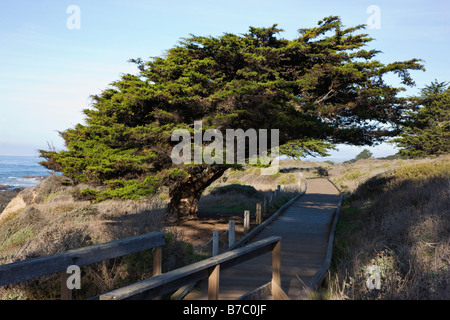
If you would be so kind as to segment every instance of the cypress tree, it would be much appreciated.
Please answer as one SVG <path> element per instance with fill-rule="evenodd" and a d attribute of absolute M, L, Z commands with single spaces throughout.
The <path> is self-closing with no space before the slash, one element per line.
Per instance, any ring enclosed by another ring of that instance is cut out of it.
<path fill-rule="evenodd" d="M 450 153 L 450 90 L 448 83 L 435 81 L 421 90 L 421 95 L 416 101 L 418 108 L 414 110 L 407 112 L 401 128 L 401 133 L 399 137 L 392 140 L 400 148 L 399 155 L 411 158 L 417 158 L 431 156 L 437 156 Z"/>
<path fill-rule="evenodd" d="M 409 107 L 408 100 L 397 95 L 404 87 L 395 88 L 385 83 L 382 76 L 389 73 L 396 73 L 406 86 L 414 85 L 409 70 L 424 70 L 419 59 L 384 64 L 374 58 L 380 51 L 363 49 L 373 39 L 360 32 L 366 26 L 344 27 L 339 17 L 331 16 L 318 22 L 316 27 L 299 29 L 299 37 L 289 40 L 279 37 L 283 30 L 276 25 L 264 28 L 250 27 L 247 33 L 239 35 L 227 33 L 220 36 L 189 36 L 162 56 L 144 60 L 140 58 L 132 59 L 139 71 L 136 75 L 126 74 L 100 94 L 92 97 L 92 108 L 84 110 L 86 124 L 79 124 L 61 133 L 67 150 L 40 150 L 44 167 L 61 172 L 75 181 L 101 186 L 100 191 L 85 192 L 99 200 L 110 198 L 138 198 L 154 194 L 162 186 L 169 187 L 171 200 L 167 211 L 179 218 L 196 213 L 198 201 L 204 189 L 217 179 L 232 165 L 228 164 L 173 164 L 170 157 L 174 144 L 170 136 L 175 129 L 193 130 L 193 121 L 202 121 L 204 130 L 216 128 L 225 135 L 226 129 L 279 129 L 280 152 L 292 157 L 300 157 L 308 154 L 323 155 L 336 144 L 371 145 L 395 135 L 400 115 Z"/>

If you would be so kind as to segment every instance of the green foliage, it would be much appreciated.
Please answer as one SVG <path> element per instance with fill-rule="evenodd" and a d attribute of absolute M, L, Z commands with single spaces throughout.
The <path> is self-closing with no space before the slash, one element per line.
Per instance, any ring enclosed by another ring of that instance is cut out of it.
<path fill-rule="evenodd" d="M 278 180 L 278 184 L 283 185 L 295 183 L 297 180 L 296 176 L 292 174 L 286 174 Z"/>
<path fill-rule="evenodd" d="M 117 180 L 109 181 L 112 187 L 101 193 L 101 197 L 96 200 L 101 201 L 109 198 L 124 199 L 139 199 L 143 196 L 147 196 L 152 194 L 156 192 L 157 188 L 158 182 L 153 176 L 147 176 L 143 181 L 139 181 L 135 179 L 127 180 Z"/>
<path fill-rule="evenodd" d="M 399 137 L 391 140 L 401 148 L 398 155 L 410 158 L 419 158 L 429 156 L 436 156 L 450 153 L 450 90 L 447 83 L 436 81 L 422 89 L 422 94 L 418 101 L 421 106 L 417 111 L 407 112 L 406 119 L 402 125 L 402 132 Z"/>
<path fill-rule="evenodd" d="M 367 159 L 371 158 L 373 154 L 367 149 L 365 149 L 359 153 L 355 158 L 355 160 L 366 159 Z"/>
<path fill-rule="evenodd" d="M 83 189 L 75 192 L 75 197 L 79 199 L 88 200 L 92 200 L 97 202 L 112 198 L 119 199 L 132 199 L 136 200 L 149 195 L 155 193 L 158 187 L 159 181 L 152 176 L 148 176 L 142 182 L 135 179 L 127 180 L 110 180 L 106 183 L 110 186 L 104 190 L 100 190 L 88 188 Z"/>
<path fill-rule="evenodd" d="M 97 190 L 88 188 L 85 188 L 85 189 L 74 191 L 74 195 L 77 199 L 90 200 L 95 200 L 99 196 L 101 192 Z"/>
<path fill-rule="evenodd" d="M 92 97 L 92 108 L 84 110 L 86 117 L 84 125 L 80 124 L 61 133 L 66 145 L 66 151 L 41 150 L 41 156 L 46 159 L 41 164 L 50 169 L 61 172 L 76 182 L 85 182 L 103 187 L 98 199 L 113 198 L 137 198 L 153 194 L 162 184 L 171 188 L 171 195 L 200 194 L 204 185 L 219 177 L 229 165 L 174 165 L 169 155 L 174 144 L 169 137 L 176 128 L 192 129 L 194 121 L 203 120 L 203 129 L 219 128 L 225 137 L 226 129 L 280 129 L 280 152 L 294 158 L 306 155 L 324 155 L 338 143 L 365 145 L 380 141 L 396 132 L 385 129 L 387 124 L 396 124 L 400 113 L 408 107 L 408 99 L 397 96 L 405 88 L 395 88 L 384 83 L 383 76 L 389 73 L 397 74 L 405 85 L 414 85 L 408 70 L 424 70 L 418 59 L 386 65 L 374 59 L 378 51 L 374 50 L 367 51 L 362 48 L 373 39 L 366 34 L 357 34 L 364 26 L 345 28 L 338 17 L 331 16 L 319 21 L 317 27 L 299 29 L 300 36 L 290 40 L 280 38 L 281 29 L 274 25 L 268 28 L 250 27 L 248 34 L 236 35 L 228 33 L 218 37 L 191 36 L 167 51 L 165 55 L 144 61 L 140 58 L 129 60 L 137 65 L 138 75 L 125 74 L 101 93 Z M 203 181 L 201 176 L 215 173 L 203 183 L 193 184 L 193 180 Z"/>
<path fill-rule="evenodd" d="M 29 239 L 33 237 L 35 234 L 34 230 L 30 227 L 25 227 L 20 229 L 16 232 L 8 236 L 8 238 L 0 244 L 0 251 L 3 250 L 7 249 L 11 247 L 19 247 L 23 244 Z M 4 234 L 2 233 L 0 236 L 3 238 Z"/>
<path fill-rule="evenodd" d="M 329 175 L 328 172 L 327 168 L 321 166 L 317 168 L 317 172 L 320 177 L 324 177 Z"/>
<path fill-rule="evenodd" d="M 366 159 L 368 159 L 372 157 L 374 155 L 367 149 L 365 149 L 362 151 L 354 158 L 350 160 L 346 161 L 343 162 L 345 163 L 353 163 L 359 160 Z"/>
<path fill-rule="evenodd" d="M 310 139 L 306 141 L 302 140 L 295 140 L 280 146 L 280 154 L 285 155 L 291 158 L 295 159 L 299 159 L 303 157 L 310 156 L 329 156 L 328 150 L 336 150 L 335 144 L 328 142 L 324 140 L 316 139 Z"/>
<path fill-rule="evenodd" d="M 252 186 L 247 185 L 235 184 L 228 184 L 228 185 L 216 187 L 215 188 L 211 190 L 211 194 L 215 195 L 219 195 L 227 193 L 237 193 L 242 194 L 249 197 L 253 197 L 258 195 L 258 191 Z"/>

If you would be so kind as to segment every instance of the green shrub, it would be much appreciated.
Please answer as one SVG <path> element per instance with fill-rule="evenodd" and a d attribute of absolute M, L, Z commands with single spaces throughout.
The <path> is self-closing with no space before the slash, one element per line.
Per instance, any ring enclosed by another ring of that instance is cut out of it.
<path fill-rule="evenodd" d="M 99 202 L 108 199 L 125 199 L 138 200 L 144 197 L 155 193 L 158 187 L 159 180 L 153 176 L 148 176 L 142 182 L 136 179 L 126 180 L 112 180 L 106 181 L 109 187 L 104 190 L 100 190 L 88 188 L 82 189 L 74 192 L 74 197 L 79 200 L 89 200 Z M 175 171 L 171 173 L 176 176 L 184 175 L 185 173 L 181 171 Z"/>
<path fill-rule="evenodd" d="M 21 229 L 16 232 L 7 238 L 4 242 L 0 244 L 0 251 L 7 249 L 11 247 L 19 247 L 23 244 L 29 239 L 34 236 L 35 233 L 31 227 L 27 226 L 27 227 Z"/>
<path fill-rule="evenodd" d="M 222 195 L 228 193 L 236 193 L 243 194 L 250 197 L 257 196 L 258 192 L 253 186 L 237 184 L 230 184 L 228 185 L 216 187 L 215 188 L 211 190 L 211 194 L 216 195 Z"/>

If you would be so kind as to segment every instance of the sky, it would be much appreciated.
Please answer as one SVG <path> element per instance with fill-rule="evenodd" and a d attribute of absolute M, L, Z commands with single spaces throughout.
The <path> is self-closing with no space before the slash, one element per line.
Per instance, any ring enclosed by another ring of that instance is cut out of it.
<path fill-rule="evenodd" d="M 343 24 L 348 27 L 366 23 L 370 27 L 364 31 L 375 39 L 368 47 L 383 51 L 375 58 L 384 63 L 408 60 L 414 58 L 423 59 L 426 71 L 412 71 L 416 86 L 407 90 L 404 95 L 415 95 L 424 87 L 436 79 L 441 82 L 450 80 L 450 64 L 447 56 L 450 51 L 450 0 L 374 0 L 314 1 L 292 0 L 232 0 L 228 1 L 204 0 L 191 1 L 187 0 L 144 1 L 140 0 L 81 1 L 71 0 L 0 0 L 0 155 L 36 156 L 39 149 L 64 149 L 64 142 L 58 133 L 85 121 L 82 110 L 91 107 L 91 96 L 100 93 L 123 74 L 138 72 L 136 66 L 127 61 L 133 58 L 147 59 L 164 54 L 165 50 L 172 48 L 183 38 L 192 34 L 204 36 L 219 36 L 224 33 L 242 34 L 247 32 L 249 27 L 269 27 L 276 23 L 285 30 L 280 36 L 290 40 L 298 36 L 298 29 L 313 27 L 323 18 L 332 15 L 341 17 Z M 332 152 L 330 159 L 350 160 L 364 148 L 339 146 L 339 152 Z M 398 151 L 389 144 L 369 148 L 377 158 L 394 154 Z M 397 86 L 399 81 L 394 76 L 386 78 L 387 83 Z"/>

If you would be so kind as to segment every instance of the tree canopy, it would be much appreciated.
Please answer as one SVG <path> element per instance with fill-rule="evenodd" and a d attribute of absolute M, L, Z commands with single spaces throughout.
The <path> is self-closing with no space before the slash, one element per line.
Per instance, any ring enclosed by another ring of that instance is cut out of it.
<path fill-rule="evenodd" d="M 430 156 L 436 156 L 450 153 L 450 88 L 446 82 L 439 82 L 436 80 L 421 90 L 421 96 L 417 99 L 416 103 L 420 107 L 416 110 L 411 110 L 406 113 L 405 119 L 401 125 L 401 135 L 391 141 L 395 143 L 400 147 L 399 155 L 414 158 Z"/>
<path fill-rule="evenodd" d="M 359 153 L 355 158 L 355 160 L 368 159 L 372 157 L 373 156 L 372 152 L 369 151 L 371 150 L 365 149 Z"/>
<path fill-rule="evenodd" d="M 125 74 L 100 94 L 92 97 L 92 107 L 84 110 L 87 121 L 61 133 L 66 145 L 66 151 L 41 150 L 42 164 L 50 169 L 58 171 L 78 182 L 86 182 L 103 187 L 90 193 L 100 199 L 111 197 L 122 198 L 136 198 L 154 193 L 162 186 L 169 187 L 171 199 L 169 211 L 180 216 L 195 213 L 202 191 L 229 168 L 229 164 L 173 164 L 170 157 L 172 146 L 171 135 L 174 130 L 184 128 L 192 131 L 194 121 L 202 121 L 204 130 L 215 128 L 224 133 L 226 129 L 279 129 L 280 152 L 291 157 L 300 157 L 306 155 L 324 155 L 335 144 L 371 145 L 397 134 L 400 116 L 409 106 L 408 99 L 397 96 L 404 87 L 392 87 L 384 82 L 383 76 L 389 73 L 396 73 L 407 87 L 414 85 L 410 70 L 425 70 L 418 59 L 384 64 L 374 58 L 380 51 L 363 49 L 373 39 L 364 33 L 357 33 L 366 26 L 344 27 L 339 17 L 331 16 L 318 22 L 316 27 L 299 29 L 299 37 L 289 40 L 279 37 L 283 30 L 276 25 L 264 28 L 251 27 L 247 33 L 239 35 L 227 33 L 220 36 L 190 36 L 160 56 L 145 61 L 140 58 L 132 59 L 139 71 L 137 75 Z"/>

